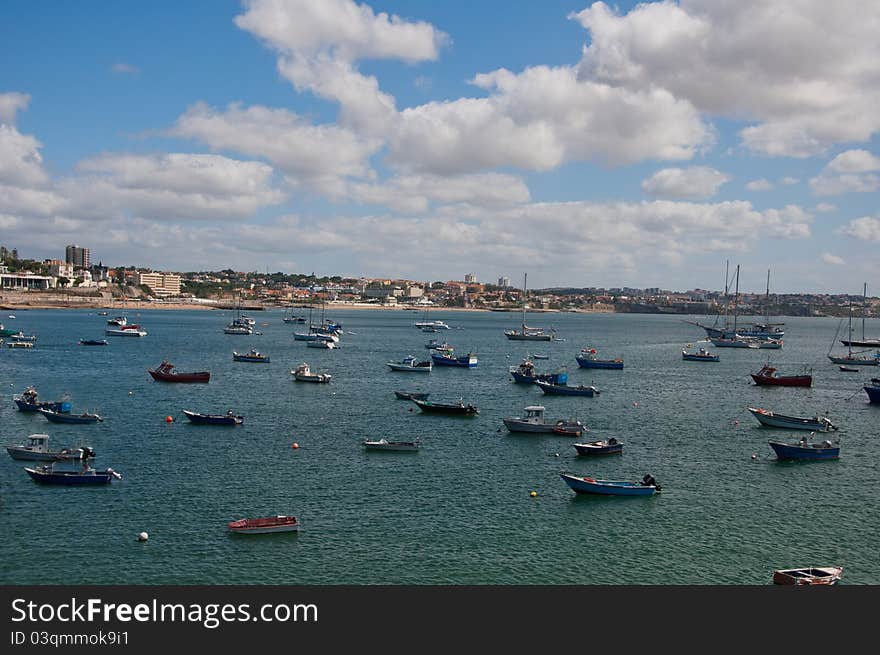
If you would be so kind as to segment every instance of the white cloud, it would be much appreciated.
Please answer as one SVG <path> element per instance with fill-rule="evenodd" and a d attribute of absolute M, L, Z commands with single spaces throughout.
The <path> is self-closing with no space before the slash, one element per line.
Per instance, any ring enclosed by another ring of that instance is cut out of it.
<path fill-rule="evenodd" d="M 713 168 L 700 166 L 695 166 L 686 168 L 668 168 L 660 170 L 642 182 L 641 186 L 644 191 L 652 196 L 676 199 L 705 199 L 711 197 L 717 193 L 718 188 L 729 180 L 728 176 Z"/>
<path fill-rule="evenodd" d="M 846 225 L 840 228 L 837 233 L 862 241 L 880 242 L 880 217 L 875 217 L 865 216 L 851 221 Z"/>
<path fill-rule="evenodd" d="M 381 146 L 378 140 L 361 138 L 353 131 L 333 125 L 312 125 L 296 114 L 283 109 L 273 109 L 261 106 L 242 107 L 238 104 L 230 104 L 225 111 L 217 110 L 198 102 L 179 118 L 169 134 L 204 142 L 214 150 L 229 150 L 249 156 L 265 158 L 285 173 L 291 183 L 310 187 L 332 196 L 342 193 L 343 180 L 348 177 L 371 178 L 374 174 L 369 165 L 369 157 Z"/>
<path fill-rule="evenodd" d="M 787 176 L 779 179 L 779 184 L 786 186 L 790 186 L 798 184 L 800 181 L 799 179 L 794 177 Z"/>
<path fill-rule="evenodd" d="M 43 168 L 40 152 L 42 145 L 34 136 L 21 134 L 16 128 L 10 125 L 0 124 L 0 184 L 9 184 L 27 187 L 34 187 L 43 185 L 48 181 L 48 177 Z"/>
<path fill-rule="evenodd" d="M 851 0 L 843 5 L 820 0 L 801 0 L 795 3 L 768 3 L 763 0 L 720 2 L 713 0 L 683 0 L 679 2 L 643 3 L 621 16 L 600 1 L 573 15 L 591 34 L 580 67 L 580 77 L 630 89 L 662 88 L 709 114 L 757 123 L 742 130 L 743 143 L 751 150 L 777 156 L 804 157 L 814 155 L 837 143 L 867 140 L 880 129 L 880 84 L 880 41 L 876 37 L 876 26 L 880 17 L 880 5 L 872 0 Z"/>
<path fill-rule="evenodd" d="M 773 190 L 774 186 L 769 180 L 762 178 L 748 182 L 745 186 L 748 191 L 758 192 Z"/>
<path fill-rule="evenodd" d="M 113 73 L 126 74 L 136 74 L 140 72 L 139 68 L 133 65 L 122 62 L 118 62 L 113 65 L 111 69 Z"/>
<path fill-rule="evenodd" d="M 864 150 L 850 150 L 840 154 L 830 161 L 817 177 L 810 179 L 810 185 L 813 193 L 820 196 L 829 195 L 835 195 L 851 192 L 871 192 L 880 190 L 880 175 L 875 173 L 880 171 L 880 159 L 869 152 Z"/>
<path fill-rule="evenodd" d="M 26 109 L 29 104 L 31 97 L 27 94 L 16 92 L 9 92 L 5 93 L 0 93 L 0 124 L 6 123 L 11 125 L 14 124 L 17 112 Z"/>
<path fill-rule="evenodd" d="M 843 265 L 846 263 L 844 259 L 838 256 L 826 252 L 821 254 L 820 257 L 822 261 L 830 265 L 838 266 Z"/>
<path fill-rule="evenodd" d="M 830 213 L 835 211 L 838 209 L 835 205 L 828 203 L 819 203 L 815 206 L 814 211 L 820 213 Z"/>

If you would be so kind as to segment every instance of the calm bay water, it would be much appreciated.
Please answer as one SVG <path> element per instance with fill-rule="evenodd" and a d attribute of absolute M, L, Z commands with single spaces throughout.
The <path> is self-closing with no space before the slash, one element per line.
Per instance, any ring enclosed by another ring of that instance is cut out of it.
<path fill-rule="evenodd" d="M 279 311 L 253 313 L 262 336 L 223 335 L 229 311 L 144 311 L 128 316 L 150 332 L 143 339 L 108 338 L 108 347 L 80 347 L 78 338 L 104 338 L 105 318 L 86 311 L 21 311 L 5 325 L 39 335 L 36 349 L 0 351 L 3 444 L 22 443 L 29 433 L 49 433 L 54 446 L 89 445 L 97 450 L 96 468 L 112 467 L 125 477 L 104 488 L 64 488 L 38 485 L 6 454 L 0 467 L 0 582 L 16 584 L 446 584 L 768 584 L 773 569 L 810 565 L 843 565 L 846 584 L 878 584 L 877 528 L 880 516 L 877 498 L 880 406 L 870 405 L 861 387 L 874 372 L 844 373 L 826 359 L 838 320 L 789 318 L 783 351 L 721 350 L 721 363 L 682 362 L 680 348 L 701 338 L 703 331 L 672 316 L 552 314 L 530 316 L 530 324 L 555 327 L 564 343 L 507 342 L 501 331 L 518 326 L 519 314 L 433 311 L 454 329 L 427 335 L 412 327 L 420 312 L 334 310 L 327 315 L 343 323 L 346 333 L 338 350 L 316 350 L 294 340 Z M 769 438 L 797 439 L 803 435 L 760 427 L 745 409 L 751 405 L 799 415 L 826 413 L 840 426 L 840 461 L 777 464 L 766 442 Z M 578 417 L 591 428 L 591 440 L 614 436 L 626 443 L 622 457 L 579 458 L 569 437 L 510 435 L 500 421 L 530 404 L 544 404 L 550 418 Z M 512 384 L 507 370 L 530 352 L 548 353 L 550 360 L 534 362 L 540 371 L 566 365 L 570 384 L 595 384 L 602 392 L 595 398 L 545 397 L 537 387 Z M 635 480 L 650 471 L 664 488 L 653 498 L 577 497 L 559 477 L 561 470 L 602 478 Z M 32 383 L 46 400 L 69 394 L 75 411 L 96 410 L 107 420 L 94 426 L 50 425 L 42 416 L 18 413 L 11 399 Z M 472 370 L 439 368 L 427 374 L 390 373 L 384 362 L 429 356 L 424 344 L 433 336 L 479 354 L 479 366 Z M 302 532 L 249 538 L 227 533 L 225 525 L 233 518 L 296 514 Z M 429 390 L 432 400 L 474 402 L 481 411 L 475 419 L 424 415 L 393 390 Z M 813 366 L 812 389 L 757 388 L 749 378 L 769 354 L 784 374 Z M 182 371 L 211 370 L 208 385 L 155 384 L 146 372 L 165 357 Z M 625 371 L 579 370 L 573 357 L 582 346 L 596 347 L 602 357 L 624 356 Z M 190 425 L 181 410 L 221 413 L 230 407 L 247 418 L 239 428 Z M 418 454 L 362 452 L 363 438 L 422 439 Z M 293 382 L 290 369 L 304 361 L 334 377 L 329 386 Z M 232 353 L 255 347 L 272 357 L 269 365 L 232 362 Z M 136 542 L 139 531 L 150 532 L 149 542 Z"/>

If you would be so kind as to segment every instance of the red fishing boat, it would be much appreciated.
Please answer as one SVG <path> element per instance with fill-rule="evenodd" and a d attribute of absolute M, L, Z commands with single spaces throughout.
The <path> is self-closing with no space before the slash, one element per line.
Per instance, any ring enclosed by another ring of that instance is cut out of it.
<path fill-rule="evenodd" d="M 261 518 L 249 518 L 241 519 L 228 523 L 228 529 L 234 533 L 243 534 L 258 534 L 282 532 L 298 531 L 299 525 L 296 517 L 279 515 L 278 516 Z"/>
<path fill-rule="evenodd" d="M 811 585 L 835 585 L 841 577 L 842 573 L 842 567 L 836 566 L 828 567 L 809 567 L 797 569 L 778 570 L 774 571 L 773 578 L 773 583 L 779 585 L 790 585 L 794 586 Z"/>
<path fill-rule="evenodd" d="M 805 387 L 811 387 L 812 381 L 812 376 L 808 374 L 789 376 L 783 376 L 779 374 L 776 368 L 766 363 L 757 374 L 750 374 L 756 385 L 784 386 Z"/>
<path fill-rule="evenodd" d="M 154 380 L 164 382 L 191 383 L 209 383 L 210 373 L 206 371 L 198 372 L 179 373 L 174 371 L 174 365 L 164 360 L 156 369 L 147 369 Z"/>

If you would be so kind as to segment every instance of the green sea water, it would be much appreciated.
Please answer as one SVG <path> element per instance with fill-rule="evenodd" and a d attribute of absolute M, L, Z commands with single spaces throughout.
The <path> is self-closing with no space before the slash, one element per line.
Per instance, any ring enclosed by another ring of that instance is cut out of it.
<path fill-rule="evenodd" d="M 774 569 L 816 565 L 842 565 L 844 584 L 878 584 L 880 406 L 869 404 L 861 386 L 879 370 L 843 373 L 825 358 L 837 328 L 837 319 L 788 318 L 783 351 L 722 349 L 718 364 L 681 361 L 680 348 L 703 337 L 701 330 L 669 315 L 531 314 L 528 323 L 556 329 L 562 343 L 510 342 L 501 333 L 519 326 L 519 314 L 432 311 L 454 329 L 427 335 L 414 328 L 419 312 L 333 310 L 327 316 L 341 322 L 345 332 L 338 350 L 317 350 L 295 340 L 280 311 L 253 312 L 261 336 L 223 335 L 230 311 L 143 311 L 128 316 L 150 332 L 143 339 L 107 337 L 108 347 L 79 347 L 79 338 L 103 338 L 106 319 L 91 311 L 21 311 L 5 324 L 39 336 L 35 349 L 0 351 L 0 415 L 4 445 L 23 442 L 29 433 L 50 433 L 53 446 L 90 445 L 97 451 L 96 468 L 113 467 L 125 478 L 99 489 L 38 486 L 7 454 L 0 464 L 0 583 L 19 584 L 768 584 Z M 803 435 L 760 427 L 745 409 L 750 405 L 803 416 L 826 412 L 840 426 L 841 458 L 836 462 L 778 463 L 766 443 L 771 437 L 794 441 Z M 501 421 L 531 404 L 545 404 L 549 418 L 578 418 L 590 427 L 589 440 L 614 436 L 625 443 L 622 456 L 579 458 L 568 436 L 509 435 Z M 534 351 L 551 357 L 535 362 L 539 371 L 567 366 L 570 384 L 594 384 L 602 391 L 597 397 L 545 397 L 536 386 L 513 384 L 507 370 Z M 99 425 L 56 425 L 16 410 L 11 398 L 33 383 L 44 400 L 68 394 L 75 411 L 95 410 L 107 419 Z M 560 478 L 563 470 L 598 478 L 638 480 L 649 471 L 664 488 L 655 498 L 577 497 Z M 480 357 L 477 369 L 436 368 L 429 374 L 393 373 L 384 364 L 407 356 L 428 357 L 424 344 L 433 336 Z M 226 523 L 236 518 L 292 513 L 302 521 L 300 533 L 246 537 L 228 533 Z M 395 399 L 394 390 L 426 390 L 434 401 L 467 401 L 480 407 L 476 418 L 422 415 L 412 403 Z M 749 378 L 769 356 L 784 374 L 814 368 L 811 389 L 756 387 Z M 183 371 L 210 370 L 207 386 L 154 383 L 146 372 L 166 358 Z M 587 345 L 626 362 L 624 371 L 578 370 L 574 354 Z M 220 413 L 230 408 L 246 417 L 239 428 L 190 425 L 181 410 Z M 363 438 L 421 439 L 420 453 L 365 453 Z M 289 371 L 302 361 L 334 377 L 327 386 L 294 382 Z M 233 362 L 231 353 L 255 347 L 271 356 L 269 365 Z M 135 540 L 141 530 L 151 535 L 145 544 Z"/>

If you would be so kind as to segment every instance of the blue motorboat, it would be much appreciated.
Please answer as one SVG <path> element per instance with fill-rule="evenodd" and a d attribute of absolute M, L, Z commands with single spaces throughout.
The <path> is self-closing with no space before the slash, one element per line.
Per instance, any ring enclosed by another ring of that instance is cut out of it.
<path fill-rule="evenodd" d="M 829 440 L 825 440 L 817 443 L 808 443 L 804 437 L 799 442 L 793 443 L 788 443 L 773 441 L 768 442 L 779 460 L 824 460 L 839 459 L 840 448 L 839 441 L 833 443 Z"/>
<path fill-rule="evenodd" d="M 576 356 L 576 360 L 580 368 L 603 369 L 624 369 L 624 363 L 622 358 L 616 358 L 611 360 L 603 359 L 598 359 L 596 356 L 597 351 L 594 349 L 585 349 L 581 350 L 580 354 Z"/>
<path fill-rule="evenodd" d="M 557 384 L 538 380 L 534 383 L 547 395 L 558 395 L 577 396 L 592 397 L 600 393 L 596 386 L 588 385 L 570 386 L 566 384 Z"/>
<path fill-rule="evenodd" d="M 104 471 L 94 470 L 87 463 L 82 469 L 60 470 L 50 466 L 43 466 L 35 468 L 24 468 L 31 478 L 37 482 L 44 484 L 67 485 L 94 485 L 109 484 L 113 478 L 122 479 L 121 475 L 109 467 Z"/>
<path fill-rule="evenodd" d="M 560 473 L 563 479 L 573 491 L 579 494 L 587 494 L 633 496 L 650 496 L 661 490 L 652 476 L 646 474 L 641 482 L 601 480 L 578 476 L 567 473 Z"/>
<path fill-rule="evenodd" d="M 29 385 L 21 395 L 12 398 L 20 411 L 34 413 L 38 412 L 42 409 L 48 409 L 60 413 L 69 413 L 72 408 L 72 404 L 67 401 L 40 401 L 35 387 Z"/>
<path fill-rule="evenodd" d="M 525 359 L 516 367 L 512 367 L 508 370 L 516 383 L 535 383 L 539 381 L 548 382 L 554 384 L 566 384 L 568 380 L 568 373 L 562 369 L 552 373 L 536 373 L 534 366 L 530 360 Z"/>
<path fill-rule="evenodd" d="M 457 357 L 452 353 L 431 352 L 431 356 L 434 363 L 439 366 L 445 366 L 471 368 L 477 367 L 478 362 L 477 357 L 471 353 Z"/>
<path fill-rule="evenodd" d="M 872 384 L 864 387 L 864 388 L 869 398 L 869 402 L 874 403 L 880 404 L 880 379 L 876 378 L 872 378 Z"/>

